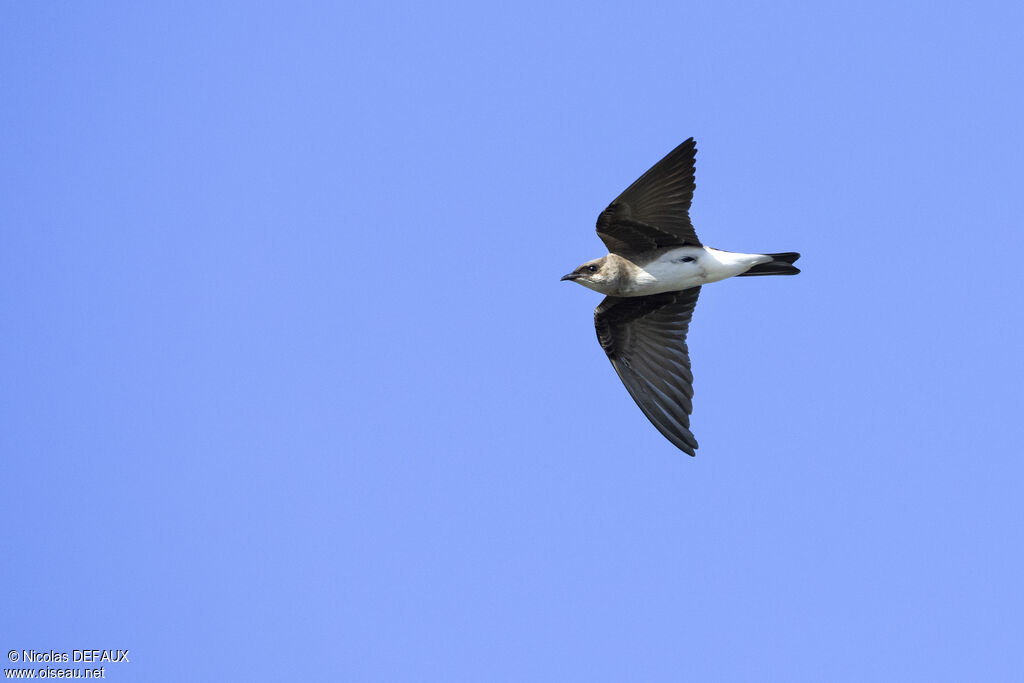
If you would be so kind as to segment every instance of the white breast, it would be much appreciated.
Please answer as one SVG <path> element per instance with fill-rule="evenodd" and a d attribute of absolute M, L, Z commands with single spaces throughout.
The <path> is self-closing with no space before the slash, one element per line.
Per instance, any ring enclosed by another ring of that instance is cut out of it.
<path fill-rule="evenodd" d="M 665 253 L 661 257 L 642 266 L 634 275 L 630 295 L 636 296 L 681 290 L 725 279 L 745 272 L 754 265 L 771 261 L 771 257 L 758 254 L 747 254 L 723 251 L 708 247 L 681 247 Z"/>

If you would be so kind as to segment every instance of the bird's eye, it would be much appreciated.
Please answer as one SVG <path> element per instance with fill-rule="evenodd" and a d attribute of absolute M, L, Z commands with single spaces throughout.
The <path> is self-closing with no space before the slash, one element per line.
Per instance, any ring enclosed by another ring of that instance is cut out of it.
<path fill-rule="evenodd" d="M 694 262 L 695 258 L 691 256 L 686 256 L 681 259 L 682 262 Z"/>
<path fill-rule="evenodd" d="M 597 271 L 598 267 L 595 265 L 589 265 L 588 267 L 587 265 L 587 270 L 592 273 Z"/>

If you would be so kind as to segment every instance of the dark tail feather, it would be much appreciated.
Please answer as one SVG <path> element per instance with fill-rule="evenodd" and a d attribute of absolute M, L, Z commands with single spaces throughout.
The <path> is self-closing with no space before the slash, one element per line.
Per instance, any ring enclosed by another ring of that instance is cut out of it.
<path fill-rule="evenodd" d="M 784 253 L 766 254 L 773 257 L 773 261 L 754 266 L 739 276 L 780 275 L 794 275 L 800 273 L 799 269 L 792 265 L 801 255 L 795 252 L 786 252 Z"/>

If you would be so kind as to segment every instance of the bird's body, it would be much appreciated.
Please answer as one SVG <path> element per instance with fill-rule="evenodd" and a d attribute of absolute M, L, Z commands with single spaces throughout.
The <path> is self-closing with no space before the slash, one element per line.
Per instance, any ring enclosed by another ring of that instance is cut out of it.
<path fill-rule="evenodd" d="M 770 255 L 729 252 L 703 246 L 695 246 L 662 248 L 636 255 L 608 254 L 602 269 L 606 268 L 614 275 L 606 281 L 590 281 L 576 280 L 582 285 L 608 295 L 623 297 L 644 296 L 672 291 L 678 291 L 714 282 L 745 273 L 753 266 L 770 262 L 774 259 Z"/>
<path fill-rule="evenodd" d="M 597 232 L 610 251 L 606 256 L 587 262 L 563 278 L 607 295 L 594 313 L 598 338 L 623 383 L 642 411 L 669 441 L 692 456 L 698 445 L 689 429 L 693 380 L 685 338 L 701 286 L 736 276 L 799 274 L 793 264 L 799 253 L 752 254 L 724 251 L 701 245 L 689 220 L 689 209 L 694 188 L 695 143 L 691 137 L 650 169 L 617 198 L 598 217 Z"/>

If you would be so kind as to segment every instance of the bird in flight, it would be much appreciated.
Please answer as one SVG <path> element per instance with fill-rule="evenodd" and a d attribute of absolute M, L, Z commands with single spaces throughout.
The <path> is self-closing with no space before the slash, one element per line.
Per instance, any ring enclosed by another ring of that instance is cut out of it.
<path fill-rule="evenodd" d="M 609 251 L 606 256 L 587 262 L 561 278 L 607 295 L 594 312 L 598 339 L 627 390 L 648 419 L 675 446 L 693 457 L 698 444 L 690 430 L 693 389 L 686 335 L 702 285 L 735 276 L 792 275 L 801 272 L 793 265 L 800 253 L 749 254 L 725 251 L 702 245 L 690 221 L 689 211 L 695 186 L 695 143 L 692 137 L 674 149 L 625 190 L 598 216 L 597 233 Z"/>

